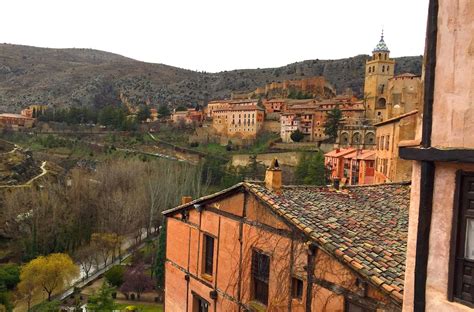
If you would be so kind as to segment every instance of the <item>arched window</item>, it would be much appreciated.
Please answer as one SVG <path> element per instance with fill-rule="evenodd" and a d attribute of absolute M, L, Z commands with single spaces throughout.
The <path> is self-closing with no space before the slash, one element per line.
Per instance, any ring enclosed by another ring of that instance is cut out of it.
<path fill-rule="evenodd" d="M 385 60 L 387 60 L 387 54 L 385 52 Z"/>
<path fill-rule="evenodd" d="M 361 138 L 360 133 L 357 132 L 353 134 L 352 140 L 352 144 L 356 144 L 357 145 L 361 143 Z"/>
<path fill-rule="evenodd" d="M 386 102 L 385 98 L 379 98 L 377 102 L 377 108 L 380 109 L 385 109 L 386 107 Z"/>
<path fill-rule="evenodd" d="M 369 67 L 368 72 L 369 73 L 371 73 L 371 67 Z"/>
<path fill-rule="evenodd" d="M 375 136 L 373 132 L 369 132 L 365 134 L 364 144 L 366 144 L 373 145 L 375 140 Z"/>
<path fill-rule="evenodd" d="M 382 72 L 386 71 L 385 70 L 385 66 L 383 64 L 382 68 Z"/>
<path fill-rule="evenodd" d="M 375 72 L 375 66 L 373 66 L 372 69 L 373 72 Z"/>
<path fill-rule="evenodd" d="M 387 70 L 388 72 L 390 67 L 388 66 L 387 66 Z"/>
<path fill-rule="evenodd" d="M 347 132 L 345 132 L 341 134 L 341 144 L 345 146 L 347 146 L 349 142 L 349 136 Z"/>
<path fill-rule="evenodd" d="M 381 57 L 381 53 L 379 53 L 378 56 L 379 59 L 383 59 Z"/>

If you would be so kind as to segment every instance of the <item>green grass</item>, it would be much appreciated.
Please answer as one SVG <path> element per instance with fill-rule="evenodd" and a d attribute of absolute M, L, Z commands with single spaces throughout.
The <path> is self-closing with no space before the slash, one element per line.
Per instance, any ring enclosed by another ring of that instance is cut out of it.
<path fill-rule="evenodd" d="M 124 309 L 127 308 L 125 307 L 132 306 L 137 307 L 137 310 L 134 311 L 143 312 L 162 312 L 163 310 L 163 305 L 161 304 L 146 305 L 140 304 L 119 304 L 118 307 L 120 309 L 123 311 L 128 311 Z"/>

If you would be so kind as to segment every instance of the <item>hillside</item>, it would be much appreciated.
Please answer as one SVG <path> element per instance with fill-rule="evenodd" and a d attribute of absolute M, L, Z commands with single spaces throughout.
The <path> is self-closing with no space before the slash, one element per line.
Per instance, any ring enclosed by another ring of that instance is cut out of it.
<path fill-rule="evenodd" d="M 147 101 L 153 104 L 165 103 L 173 106 L 183 103 L 202 102 L 210 99 L 228 97 L 231 91 L 250 91 L 269 82 L 324 75 L 339 92 L 343 92 L 346 88 L 351 88 L 360 95 L 363 87 L 364 67 L 368 55 L 361 55 L 350 58 L 337 60 L 310 60 L 291 64 L 276 68 L 236 70 L 213 73 L 196 72 L 166 65 L 141 62 L 112 53 L 87 49 L 52 49 L 6 44 L 0 44 L 0 111 L 14 111 L 33 103 L 47 103 L 56 107 L 85 105 L 100 107 L 108 104 L 117 103 L 122 99 L 136 105 Z M 397 58 L 396 74 L 406 72 L 421 74 L 422 56 Z"/>

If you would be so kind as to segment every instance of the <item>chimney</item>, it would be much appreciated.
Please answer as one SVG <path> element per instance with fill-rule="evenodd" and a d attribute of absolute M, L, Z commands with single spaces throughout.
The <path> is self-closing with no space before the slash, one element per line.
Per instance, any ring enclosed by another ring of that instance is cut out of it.
<path fill-rule="evenodd" d="M 183 196 L 181 199 L 181 205 L 187 204 L 188 203 L 192 201 L 192 197 L 188 196 Z"/>
<path fill-rule="evenodd" d="M 279 166 L 278 159 L 274 158 L 269 168 L 267 168 L 265 178 L 265 187 L 273 191 L 278 192 L 281 190 L 282 184 L 282 174 L 281 170 Z"/>

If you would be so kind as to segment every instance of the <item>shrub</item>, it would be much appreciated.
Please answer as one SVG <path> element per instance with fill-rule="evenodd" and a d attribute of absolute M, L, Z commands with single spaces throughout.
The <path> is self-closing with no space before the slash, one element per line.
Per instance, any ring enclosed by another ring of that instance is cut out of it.
<path fill-rule="evenodd" d="M 124 280 L 124 267 L 120 265 L 115 265 L 117 266 L 114 266 L 108 271 L 104 275 L 107 281 L 110 285 L 115 287 L 119 287 L 123 284 Z"/>

